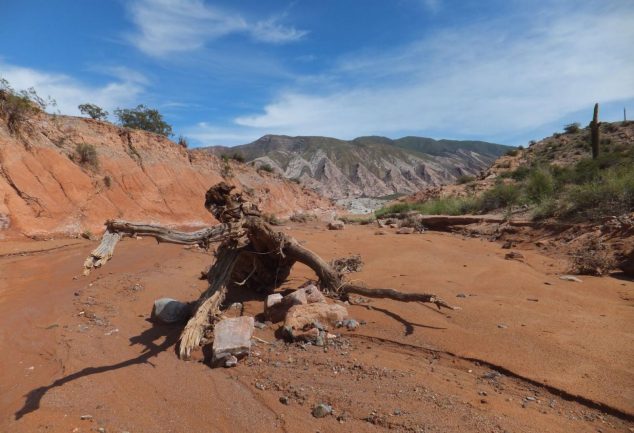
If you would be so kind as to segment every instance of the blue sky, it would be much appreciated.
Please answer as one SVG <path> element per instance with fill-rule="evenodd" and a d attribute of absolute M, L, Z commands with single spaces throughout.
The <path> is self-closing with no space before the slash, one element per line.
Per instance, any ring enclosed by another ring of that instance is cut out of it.
<path fill-rule="evenodd" d="M 383 135 L 394 138 L 411 134 L 437 138 L 478 139 L 516 145 L 547 136 L 573 121 L 588 123 L 594 102 L 600 102 L 602 120 L 621 120 L 624 106 L 634 120 L 634 1 L 630 0 L 459 0 L 297 0 L 293 1 L 115 0 L 0 0 L 0 75 L 18 89 L 31 87 L 57 100 L 60 113 L 78 115 L 77 104 L 91 101 L 109 110 L 143 104 L 160 109 L 177 134 L 186 136 L 193 145 L 232 145 L 250 142 L 265 134 L 324 135 L 347 139 L 362 135 Z"/>

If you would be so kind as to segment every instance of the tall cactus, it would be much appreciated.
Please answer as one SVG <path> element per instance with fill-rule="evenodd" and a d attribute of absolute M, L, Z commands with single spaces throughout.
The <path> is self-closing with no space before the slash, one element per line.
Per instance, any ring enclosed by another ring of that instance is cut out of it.
<path fill-rule="evenodd" d="M 599 154 L 599 123 L 598 119 L 599 103 L 595 103 L 594 110 L 593 119 L 591 123 L 591 137 L 592 155 L 593 159 L 597 159 Z"/>

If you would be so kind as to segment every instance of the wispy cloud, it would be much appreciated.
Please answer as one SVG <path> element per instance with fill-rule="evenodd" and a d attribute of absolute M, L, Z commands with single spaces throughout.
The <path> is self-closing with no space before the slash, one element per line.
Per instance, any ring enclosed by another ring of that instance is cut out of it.
<path fill-rule="evenodd" d="M 128 40 L 140 50 L 149 55 L 159 57 L 178 52 L 194 51 L 201 48 L 211 41 L 233 34 L 244 34 L 260 42 L 279 44 L 296 41 L 304 37 L 308 32 L 280 23 L 282 16 L 276 16 L 258 20 L 249 20 L 238 13 L 209 5 L 200 0 L 135 0 L 128 3 L 128 7 L 131 18 L 136 26 L 135 32 L 128 35 Z"/>
<path fill-rule="evenodd" d="M 43 71 L 4 63 L 0 63 L 0 77 L 4 78 L 16 89 L 26 89 L 34 87 L 40 96 L 53 98 L 57 103 L 57 108 L 62 114 L 79 115 L 78 105 L 87 102 L 94 103 L 109 111 L 119 106 L 123 106 L 135 101 L 144 90 L 145 77 L 126 68 L 114 67 L 109 73 L 116 75 L 118 79 L 99 86 L 87 84 L 65 74 Z"/>
<path fill-rule="evenodd" d="M 451 131 L 453 136 L 504 137 L 516 136 L 520 131 L 530 131 L 592 105 L 596 101 L 604 103 L 634 98 L 634 57 L 628 55 L 634 35 L 634 9 L 625 2 L 607 2 L 598 9 L 588 9 L 533 11 L 520 31 L 514 24 L 491 21 L 439 32 L 425 39 L 388 52 L 344 57 L 336 70 L 331 71 L 330 82 L 320 87 L 303 86 L 281 92 L 258 113 L 237 117 L 231 128 L 235 136 L 249 131 L 255 136 L 262 133 L 313 134 L 347 137 L 366 134 L 420 133 L 427 131 Z M 216 126 L 207 127 L 217 132 Z"/>

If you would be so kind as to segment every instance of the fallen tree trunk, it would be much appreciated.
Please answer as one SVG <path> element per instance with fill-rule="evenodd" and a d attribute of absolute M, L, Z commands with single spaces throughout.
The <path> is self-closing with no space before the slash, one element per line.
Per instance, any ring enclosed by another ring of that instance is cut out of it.
<path fill-rule="evenodd" d="M 194 232 L 181 232 L 158 226 L 132 223 L 124 221 L 108 221 L 106 231 L 99 247 L 94 250 L 84 264 L 85 273 L 106 263 L 112 256 L 117 243 L 121 237 L 139 235 L 153 237 L 158 241 L 206 247 L 215 242 L 221 242 L 216 253 L 216 260 L 206 275 L 210 286 L 199 298 L 193 315 L 188 322 L 181 336 L 179 354 L 182 359 L 187 359 L 194 348 L 199 345 L 205 333 L 221 315 L 221 305 L 229 290 L 273 291 L 287 279 L 294 264 L 300 262 L 311 268 L 318 277 L 320 287 L 329 296 L 345 300 L 351 293 L 376 298 L 386 298 L 404 302 L 416 302 L 433 303 L 439 308 L 454 308 L 435 295 L 423 293 L 404 293 L 388 288 L 374 289 L 350 283 L 327 262 L 318 255 L 301 245 L 295 238 L 274 230 L 263 220 L 257 207 L 244 200 L 240 194 L 231 193 L 233 187 L 222 182 L 207 190 L 205 206 L 222 224 Z"/>

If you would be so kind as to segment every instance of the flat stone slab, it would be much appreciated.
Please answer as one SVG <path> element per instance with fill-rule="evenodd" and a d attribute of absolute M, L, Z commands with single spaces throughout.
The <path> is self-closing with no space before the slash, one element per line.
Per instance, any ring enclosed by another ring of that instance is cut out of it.
<path fill-rule="evenodd" d="M 224 319 L 214 325 L 214 339 L 212 349 L 213 353 L 212 362 L 214 364 L 222 363 L 226 359 L 232 356 L 239 358 L 249 355 L 251 345 L 251 340 L 254 328 L 254 318 L 249 316 L 243 316 L 239 317 Z"/>

